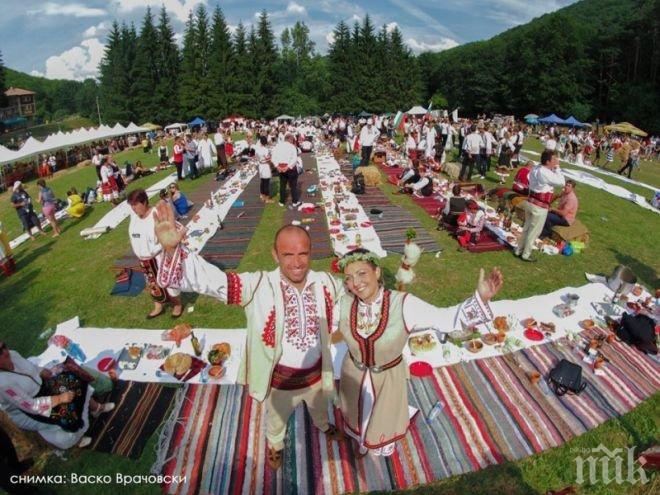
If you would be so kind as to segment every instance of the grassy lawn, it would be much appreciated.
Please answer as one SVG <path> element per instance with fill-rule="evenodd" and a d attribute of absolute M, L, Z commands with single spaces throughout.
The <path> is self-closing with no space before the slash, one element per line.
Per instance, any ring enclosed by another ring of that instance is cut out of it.
<path fill-rule="evenodd" d="M 435 231 L 436 222 L 406 196 L 393 195 L 393 186 L 381 186 L 392 202 L 411 211 L 445 250 L 441 256 L 424 255 L 415 269 L 418 278 L 410 291 L 439 306 L 454 305 L 474 290 L 479 267 L 500 266 L 507 281 L 499 299 L 516 298 L 549 292 L 565 286 L 577 286 L 585 284 L 584 272 L 610 273 L 616 264 L 626 263 L 650 289 L 660 287 L 657 275 L 660 256 L 656 232 L 660 231 L 658 215 L 597 189 L 579 184 L 576 190 L 581 206 L 578 216 L 591 232 L 591 243 L 583 254 L 569 257 L 540 255 L 539 264 L 525 264 L 516 259 L 508 251 L 479 254 L 457 252 L 458 244 L 445 233 Z M 112 262 L 129 250 L 126 221 L 114 231 L 96 240 L 85 241 L 79 235 L 79 231 L 94 224 L 108 211 L 109 205 L 97 205 L 80 221 L 64 221 L 64 234 L 57 239 L 43 237 L 19 247 L 16 254 L 18 270 L 12 277 L 0 279 L 0 318 L 3 322 L 1 338 L 24 355 L 39 354 L 47 344 L 37 338 L 42 330 L 79 314 L 85 326 L 140 328 L 168 328 L 172 323 L 168 316 L 146 321 L 145 315 L 151 306 L 146 293 L 134 298 L 109 297 L 114 281 Z M 610 421 L 562 446 L 539 455 L 415 489 L 415 493 L 540 493 L 575 483 L 575 467 L 573 460 L 579 450 L 603 444 L 609 448 L 633 446 L 644 447 L 657 441 L 660 403 L 657 394 L 629 414 Z M 51 474 L 74 472 L 81 474 L 146 474 L 155 458 L 153 437 L 138 461 L 87 451 L 71 451 L 66 462 L 51 456 L 43 471 Z M 284 210 L 270 203 L 266 208 L 238 270 L 273 269 L 275 264 L 270 255 L 273 235 L 282 222 Z M 245 319 L 240 309 L 223 305 L 209 298 L 186 295 L 186 303 L 194 306 L 194 313 L 186 314 L 185 321 L 199 327 L 230 328 L 244 325 Z M 72 170 L 50 181 L 58 195 L 68 187 L 93 180 L 93 169 Z M 632 488 L 628 485 L 582 487 L 583 494 L 651 493 L 648 487 Z M 68 486 L 65 493 L 117 493 L 117 486 Z M 18 221 L 6 198 L 0 196 L 0 216 L 15 233 Z M 384 261 L 386 274 L 391 281 L 400 261 L 400 255 L 390 255 Z M 141 159 L 150 164 L 139 149 L 117 155 L 117 161 Z M 131 486 L 130 493 L 160 493 L 159 486 Z M 182 190 L 189 191 L 213 177 L 207 174 L 195 182 L 183 181 Z M 313 262 L 314 269 L 329 269 L 330 259 Z M 492 173 L 483 183 L 492 188 L 498 179 Z M 153 176 L 143 181 L 156 182 Z"/>

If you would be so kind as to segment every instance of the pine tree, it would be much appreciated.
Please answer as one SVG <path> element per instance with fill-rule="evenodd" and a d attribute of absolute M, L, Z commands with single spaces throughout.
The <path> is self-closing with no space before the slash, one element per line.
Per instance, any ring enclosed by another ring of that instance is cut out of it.
<path fill-rule="evenodd" d="M 0 53 L 0 108 L 5 108 L 8 104 L 7 98 L 5 94 L 6 87 L 4 67 L 1 50 Z"/>
<path fill-rule="evenodd" d="M 130 117 L 127 111 L 127 96 L 126 87 L 124 83 L 127 64 L 125 57 L 125 42 L 124 38 L 128 30 L 125 25 L 121 27 L 115 20 L 108 35 L 103 58 L 100 64 L 101 98 L 101 116 L 103 121 L 107 123 L 118 121 L 127 123 Z"/>
<path fill-rule="evenodd" d="M 352 66 L 351 55 L 352 49 L 351 34 L 347 25 L 341 20 L 335 28 L 333 32 L 334 40 L 330 45 L 328 55 L 328 64 L 330 93 L 331 95 L 329 105 L 326 104 L 326 109 L 331 113 L 346 113 L 354 111 L 351 92 L 352 86 Z"/>
<path fill-rule="evenodd" d="M 179 120 L 181 116 L 178 100 L 178 84 L 181 63 L 179 51 L 174 38 L 174 33 L 166 10 L 164 6 L 160 10 L 159 22 L 157 30 L 157 49 L 154 55 L 158 71 L 158 83 L 154 90 L 156 105 L 156 110 L 153 117 L 155 122 L 165 125 L 175 120 Z"/>
<path fill-rule="evenodd" d="M 182 116 L 186 119 L 193 118 L 198 106 L 197 83 L 197 79 L 199 63 L 196 47 L 195 25 L 192 10 L 189 14 L 185 27 L 183 44 L 181 69 L 179 73 L 179 97 Z"/>
<path fill-rule="evenodd" d="M 144 18 L 137 43 L 135 61 L 132 74 L 132 92 L 134 100 L 134 110 L 140 122 L 152 120 L 157 113 L 159 104 L 157 94 L 154 90 L 159 84 L 158 58 L 153 55 L 158 54 L 158 36 L 153 21 L 152 10 L 148 7 Z"/>
<path fill-rule="evenodd" d="M 198 63 L 197 84 L 198 105 L 194 114 L 207 118 L 212 106 L 211 100 L 212 98 L 211 94 L 212 82 L 210 78 L 211 36 L 208 14 L 204 5 L 200 4 L 196 10 L 195 29 L 195 42 Z"/>
<path fill-rule="evenodd" d="M 271 118 L 275 116 L 277 110 L 276 106 L 277 102 L 278 83 L 275 79 L 276 67 L 278 60 L 278 53 L 276 49 L 274 36 L 267 13 L 264 9 L 260 15 L 254 39 L 251 39 L 251 52 L 254 70 L 253 74 L 252 97 L 255 116 L 262 118 Z"/>
<path fill-rule="evenodd" d="M 251 102 L 252 92 L 251 88 L 252 74 L 252 67 L 245 26 L 239 22 L 235 33 L 233 42 L 235 58 L 232 68 L 233 77 L 232 80 L 233 84 L 231 93 L 232 97 L 232 106 L 229 113 L 245 116 L 251 114 Z"/>
<path fill-rule="evenodd" d="M 230 33 L 223 13 L 218 5 L 213 14 L 209 63 L 209 80 L 212 86 L 210 90 L 211 102 L 209 117 L 220 120 L 231 112 L 232 104 L 232 91 L 235 85 L 234 72 L 234 56 Z"/>
<path fill-rule="evenodd" d="M 406 110 L 412 106 L 419 103 L 422 91 L 421 81 L 418 68 L 418 63 L 411 51 L 403 42 L 402 34 L 398 27 L 395 27 L 390 34 L 387 49 L 388 71 L 389 75 L 385 90 L 390 97 L 388 111 Z"/>

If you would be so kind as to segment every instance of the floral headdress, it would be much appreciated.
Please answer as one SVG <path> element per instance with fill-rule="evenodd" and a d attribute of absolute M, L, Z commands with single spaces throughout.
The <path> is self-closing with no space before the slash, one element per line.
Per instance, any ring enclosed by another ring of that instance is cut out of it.
<path fill-rule="evenodd" d="M 368 251 L 364 252 L 357 251 L 348 254 L 342 257 L 338 262 L 338 266 L 342 271 L 350 264 L 358 261 L 362 261 L 371 263 L 376 266 L 380 266 L 380 261 L 378 257 L 373 253 Z"/>

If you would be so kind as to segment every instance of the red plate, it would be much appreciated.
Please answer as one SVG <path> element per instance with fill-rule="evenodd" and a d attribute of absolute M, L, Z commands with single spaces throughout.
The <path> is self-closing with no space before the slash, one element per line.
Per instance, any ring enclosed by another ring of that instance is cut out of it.
<path fill-rule="evenodd" d="M 329 228 L 329 233 L 332 234 L 336 234 L 340 233 L 340 229 L 336 228 L 331 228 L 330 230 Z"/>
<path fill-rule="evenodd" d="M 372 223 L 368 221 L 365 221 L 360 224 L 361 227 L 366 228 L 371 227 L 372 225 Z"/>
<path fill-rule="evenodd" d="M 424 377 L 431 376 L 433 372 L 433 368 L 429 363 L 422 361 L 418 361 L 409 365 L 410 372 L 413 376 L 420 377 Z"/>
<path fill-rule="evenodd" d="M 332 220 L 331 222 L 330 220 L 330 225 L 336 226 L 341 224 L 341 221 L 337 220 Z"/>
<path fill-rule="evenodd" d="M 97 367 L 99 371 L 103 372 L 107 372 L 114 368 L 115 364 L 115 360 L 111 357 L 104 357 L 106 358 L 102 358 L 97 364 Z"/>
<path fill-rule="evenodd" d="M 544 337 L 543 333 L 538 330 L 532 328 L 528 328 L 524 331 L 524 335 L 528 340 L 535 341 L 540 341 L 544 339 Z"/>
<path fill-rule="evenodd" d="M 359 247 L 356 245 L 348 245 L 347 248 L 350 251 L 357 249 Z"/>

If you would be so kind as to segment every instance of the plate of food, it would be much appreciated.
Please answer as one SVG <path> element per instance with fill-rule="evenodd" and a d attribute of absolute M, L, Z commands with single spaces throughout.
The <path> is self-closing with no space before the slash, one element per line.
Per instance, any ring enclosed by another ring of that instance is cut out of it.
<path fill-rule="evenodd" d="M 554 333 L 556 329 L 556 327 L 554 323 L 550 322 L 541 322 L 539 326 L 539 328 L 542 332 L 547 333 Z"/>
<path fill-rule="evenodd" d="M 412 354 L 415 356 L 426 353 L 427 352 L 432 351 L 437 347 L 438 343 L 436 339 L 432 333 L 427 333 L 420 335 L 415 335 L 411 336 L 408 340 L 408 344 Z"/>
<path fill-rule="evenodd" d="M 212 365 L 214 366 L 210 366 L 208 372 L 208 376 L 212 379 L 216 380 L 220 379 L 225 375 L 226 369 L 221 365 Z"/>
<path fill-rule="evenodd" d="M 161 345 L 154 344 L 150 344 L 147 348 L 145 354 L 146 358 L 150 360 L 160 360 L 165 358 L 170 354 L 171 349 Z"/>
<path fill-rule="evenodd" d="M 332 220 L 328 223 L 332 226 L 337 226 L 341 225 L 341 221 L 336 219 L 334 220 Z"/>
<path fill-rule="evenodd" d="M 347 235 L 343 233 L 340 233 L 335 236 L 335 238 L 339 241 L 344 241 L 347 237 Z"/>
<path fill-rule="evenodd" d="M 360 224 L 361 227 L 366 228 L 370 227 L 372 226 L 372 222 L 368 221 L 365 221 Z"/>
<path fill-rule="evenodd" d="M 484 344 L 481 340 L 477 339 L 473 339 L 466 343 L 466 346 L 465 346 L 468 351 L 476 354 L 482 350 L 484 346 Z"/>
<path fill-rule="evenodd" d="M 122 350 L 117 361 L 117 365 L 119 369 L 126 370 L 134 370 L 137 366 L 142 357 L 144 349 L 144 345 L 134 344 L 127 344 Z"/>
<path fill-rule="evenodd" d="M 595 321 L 591 319 L 585 319 L 580 322 L 580 325 L 585 329 L 590 329 L 595 326 Z"/>
<path fill-rule="evenodd" d="M 336 228 L 330 228 L 329 231 L 330 234 L 335 235 L 340 233 L 341 232 L 340 229 Z"/>
<path fill-rule="evenodd" d="M 493 345 L 497 343 L 498 343 L 498 334 L 492 333 L 486 333 L 488 334 L 483 334 L 481 338 L 486 345 Z"/>
<path fill-rule="evenodd" d="M 192 356 L 185 353 L 177 352 L 167 357 L 162 366 L 162 370 L 180 380 L 190 369 L 192 365 Z"/>
<path fill-rule="evenodd" d="M 190 336 L 192 331 L 192 325 L 185 323 L 175 325 L 172 329 L 165 331 L 162 335 L 162 340 L 169 341 L 175 341 L 177 346 L 180 347 L 181 342 L 186 338 Z"/>
<path fill-rule="evenodd" d="M 628 309 L 630 309 L 635 312 L 639 312 L 642 308 L 642 307 L 639 303 L 635 302 L 627 302 L 626 305 Z"/>
<path fill-rule="evenodd" d="M 531 317 L 529 317 L 521 321 L 521 324 L 525 327 L 535 327 L 538 325 L 537 321 L 533 318 Z"/>

